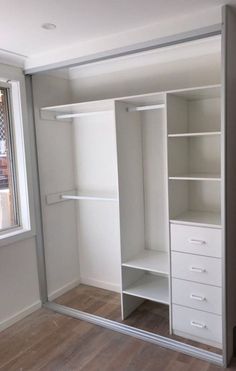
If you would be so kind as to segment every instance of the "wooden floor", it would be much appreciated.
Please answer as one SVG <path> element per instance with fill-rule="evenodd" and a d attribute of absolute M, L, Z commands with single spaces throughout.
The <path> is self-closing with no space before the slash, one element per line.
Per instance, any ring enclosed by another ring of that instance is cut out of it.
<path fill-rule="evenodd" d="M 0 335 L 0 371 L 36 371 L 40 370 L 49 371 L 168 371 L 223 371 L 223 368 L 208 363 L 176 352 L 165 349 L 149 343 L 78 320 L 58 314 L 46 309 L 41 309 L 4 331 Z M 234 362 L 228 370 L 236 370 L 236 362 Z"/>
<path fill-rule="evenodd" d="M 210 346 L 193 341 L 177 336 L 169 334 L 169 308 L 167 305 L 146 301 L 133 312 L 126 320 L 122 321 L 121 316 L 120 294 L 110 291 L 81 284 L 77 287 L 64 294 L 55 300 L 55 302 L 69 307 L 74 309 L 78 309 L 88 313 L 93 314 L 138 328 L 144 330 L 180 341 L 218 354 L 222 354 L 221 350 Z"/>

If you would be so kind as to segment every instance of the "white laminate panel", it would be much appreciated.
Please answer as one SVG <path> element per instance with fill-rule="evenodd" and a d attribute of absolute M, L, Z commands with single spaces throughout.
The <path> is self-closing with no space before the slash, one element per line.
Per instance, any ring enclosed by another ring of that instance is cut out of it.
<path fill-rule="evenodd" d="M 201 342 L 209 344 L 210 340 L 216 344 L 222 344 L 222 317 L 217 315 L 208 313 L 193 309 L 187 308 L 177 305 L 173 305 L 173 331 L 178 333 L 179 332 L 184 333 L 188 336 L 189 334 L 193 340 L 195 336 L 198 341 L 201 339 Z"/>
<path fill-rule="evenodd" d="M 191 308 L 213 313 L 216 314 L 221 315 L 222 311 L 222 288 L 207 285 L 173 278 L 172 281 L 172 301 L 174 304 L 183 305 Z"/>
<path fill-rule="evenodd" d="M 222 286 L 222 278 L 221 259 L 194 255 L 177 252 L 172 252 L 171 256 L 172 272 L 172 277 L 192 281 L 217 286 Z"/>
<path fill-rule="evenodd" d="M 179 251 L 187 253 L 209 256 L 216 257 L 222 257 L 222 233 L 220 229 L 209 228 L 188 226 L 183 225 L 171 224 L 171 249 L 175 251 Z"/>

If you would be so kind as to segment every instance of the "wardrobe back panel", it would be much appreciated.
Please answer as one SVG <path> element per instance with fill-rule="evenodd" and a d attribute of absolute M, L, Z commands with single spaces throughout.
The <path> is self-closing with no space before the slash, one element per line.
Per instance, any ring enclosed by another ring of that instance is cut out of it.
<path fill-rule="evenodd" d="M 75 166 L 77 188 L 81 191 L 110 192 L 117 192 L 117 171 L 116 148 L 114 113 L 112 110 L 104 113 L 100 113 L 95 115 L 86 116 L 75 119 L 73 124 L 74 130 Z"/>
<path fill-rule="evenodd" d="M 81 201 L 78 205 L 78 245 L 80 268 L 80 281 L 82 283 L 114 291 L 120 291 L 121 284 L 120 279 L 120 267 L 121 263 L 120 254 L 119 217 L 118 206 L 118 202 L 98 201 Z"/>

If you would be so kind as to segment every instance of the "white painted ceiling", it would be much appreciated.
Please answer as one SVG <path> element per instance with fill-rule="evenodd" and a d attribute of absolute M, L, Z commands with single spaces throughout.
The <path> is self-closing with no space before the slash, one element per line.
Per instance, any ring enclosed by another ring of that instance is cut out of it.
<path fill-rule="evenodd" d="M 25 68 L 32 68 L 72 59 L 82 55 L 86 55 L 138 42 L 142 42 L 156 38 L 217 23 L 221 22 L 221 6 L 227 3 L 236 5 L 236 0 L 98 0 L 0 0 L 0 52 L 4 53 L 4 51 L 19 54 L 25 57 L 24 62 Z M 42 23 L 53 23 L 57 25 L 56 30 L 50 31 L 41 28 Z"/>
<path fill-rule="evenodd" d="M 236 1 L 212 0 L 95 0 L 1 0 L 0 23 L 0 48 L 25 55 L 30 56 L 43 53 L 77 43 L 95 39 L 118 33 L 123 32 L 174 19 L 176 17 L 181 17 L 194 14 L 217 7 L 225 3 L 236 3 Z M 46 22 L 54 23 L 57 25 L 57 29 L 53 31 L 47 31 L 41 28 L 41 24 Z"/>

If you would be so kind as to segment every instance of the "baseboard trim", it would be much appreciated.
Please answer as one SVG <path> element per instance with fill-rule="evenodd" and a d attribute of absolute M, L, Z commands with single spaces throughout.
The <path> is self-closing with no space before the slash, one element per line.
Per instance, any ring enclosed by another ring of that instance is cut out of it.
<path fill-rule="evenodd" d="M 20 320 L 24 318 L 42 307 L 42 303 L 39 299 L 39 301 L 37 301 L 31 305 L 24 308 L 22 310 L 0 322 L 0 332 L 11 326 Z"/>
<path fill-rule="evenodd" d="M 109 282 L 104 281 L 100 281 L 95 279 L 84 277 L 80 277 L 80 283 L 83 284 L 90 286 L 92 286 L 103 289 L 111 291 L 120 293 L 121 292 L 121 288 L 120 285 L 116 284 L 112 284 Z"/>
<path fill-rule="evenodd" d="M 170 339 L 166 337 L 155 334 L 142 330 L 120 323 L 94 315 L 90 314 L 74 309 L 63 306 L 55 303 L 48 302 L 44 304 L 44 307 L 52 310 L 63 315 L 86 321 L 93 324 L 127 335 L 132 336 L 141 340 L 149 342 L 160 346 L 166 348 L 183 353 L 187 355 L 201 359 L 215 364 L 220 366 L 224 366 L 223 360 L 223 356 L 186 344 L 180 342 L 175 340 Z"/>
<path fill-rule="evenodd" d="M 76 279 L 77 280 L 72 281 L 56 290 L 48 294 L 48 299 L 49 301 L 53 301 L 54 300 L 68 291 L 74 288 L 80 284 L 80 280 Z"/>

